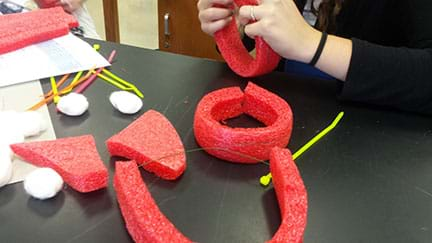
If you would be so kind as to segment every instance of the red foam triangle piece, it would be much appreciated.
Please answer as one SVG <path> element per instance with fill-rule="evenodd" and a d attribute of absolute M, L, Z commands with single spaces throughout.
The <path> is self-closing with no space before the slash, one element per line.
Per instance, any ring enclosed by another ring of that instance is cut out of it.
<path fill-rule="evenodd" d="M 16 50 L 32 44 L 48 40 L 68 34 L 70 28 L 77 27 L 78 23 L 74 16 L 68 14 L 60 7 L 54 7 L 56 8 L 41 9 L 28 12 L 4 15 L 0 15 L 0 54 Z"/>
<path fill-rule="evenodd" d="M 123 130 L 117 134 L 108 139 L 106 143 L 110 154 L 114 156 L 121 156 L 133 160 L 142 165 L 145 170 L 152 172 L 164 179 L 173 180 L 177 178 L 183 173 L 186 168 L 186 157 L 184 147 L 180 138 L 174 127 L 165 116 L 158 112 L 153 110 L 149 110 Z"/>
<path fill-rule="evenodd" d="M 40 167 L 48 167 L 53 169 L 60 174 L 65 182 L 74 189 L 80 192 L 88 192 L 100 189 L 107 186 L 108 178 L 108 172 L 97 151 L 94 138 L 90 135 L 83 136 L 63 138 L 47 141 L 28 142 L 15 144 L 11 145 L 12 150 L 19 156 L 30 163 Z"/>

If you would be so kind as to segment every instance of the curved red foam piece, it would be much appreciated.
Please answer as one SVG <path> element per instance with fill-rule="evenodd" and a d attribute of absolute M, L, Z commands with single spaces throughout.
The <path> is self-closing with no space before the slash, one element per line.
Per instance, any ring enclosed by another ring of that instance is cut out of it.
<path fill-rule="evenodd" d="M 12 150 L 26 161 L 40 167 L 48 167 L 53 169 L 60 174 L 64 181 L 74 189 L 80 192 L 90 192 L 107 187 L 108 177 L 108 172 L 97 151 L 94 138 L 90 135 L 83 136 L 63 138 L 47 141 L 27 142 L 10 145 Z"/>
<path fill-rule="evenodd" d="M 35 1 L 40 8 L 50 8 L 55 7 L 60 5 L 60 0 L 35 0 Z"/>
<path fill-rule="evenodd" d="M 237 87 L 226 88 L 214 91 L 204 96 L 199 103 L 196 109 L 194 120 L 194 132 L 197 143 L 208 153 L 218 158 L 233 162 L 244 163 L 257 163 L 263 160 L 268 160 L 272 148 L 276 146 L 281 147 L 286 147 L 290 139 L 293 121 L 292 112 L 287 102 L 275 94 L 268 91 L 250 82 L 249 81 L 244 93 Z M 266 127 L 250 128 L 234 128 L 221 124 L 221 121 L 238 116 L 243 113 L 249 115 L 266 125 Z"/>
<path fill-rule="evenodd" d="M 54 7 L 56 8 L 40 9 L 28 12 L 4 15 L 0 15 L 0 54 L 10 52 L 32 44 L 48 40 L 68 34 L 70 28 L 77 27 L 78 23 L 74 16 L 68 14 L 60 7 Z"/>
<path fill-rule="evenodd" d="M 172 242 L 182 243 L 191 241 L 187 238 L 179 231 L 175 227 L 160 211 L 142 179 L 140 172 L 135 161 L 117 161 L 115 167 L 114 184 L 114 188 L 116 192 L 118 202 L 129 233 L 132 237 L 134 241 L 138 243 L 145 242 L 159 243 Z"/>
<path fill-rule="evenodd" d="M 233 17 L 231 22 L 224 28 L 215 33 L 214 37 L 221 54 L 229 66 L 234 72 L 243 77 L 254 77 L 268 73 L 274 70 L 277 66 L 281 58 L 277 53 L 273 51 L 269 45 L 258 35 L 255 39 L 255 44 L 256 56 L 254 59 L 248 52 L 241 40 L 235 18 Z M 257 5 L 257 0 L 234 0 L 237 6 L 250 5 Z"/>
<path fill-rule="evenodd" d="M 186 157 L 184 147 L 178 134 L 173 126 L 165 116 L 158 112 L 153 110 L 149 110 L 127 127 L 107 140 L 106 143 L 110 154 L 114 156 L 121 156 L 138 162 L 146 170 L 154 173 L 163 179 L 172 180 L 176 179 L 183 173 L 186 168 Z"/>
<path fill-rule="evenodd" d="M 292 158 L 290 150 L 276 147 L 271 150 L 270 159 L 270 170 L 272 174 L 272 178 L 277 197 L 282 219 L 281 225 L 269 243 L 299 243 L 303 242 L 303 237 L 306 225 L 308 204 L 307 199 L 307 192 L 300 174 Z"/>

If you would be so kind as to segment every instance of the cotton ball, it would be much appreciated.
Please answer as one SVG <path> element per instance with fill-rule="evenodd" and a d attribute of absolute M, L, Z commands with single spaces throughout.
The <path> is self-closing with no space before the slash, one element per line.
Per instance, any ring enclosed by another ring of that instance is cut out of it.
<path fill-rule="evenodd" d="M 45 130 L 47 126 L 46 123 L 41 114 L 35 111 L 24 111 L 26 112 L 21 112 L 17 114 L 18 119 L 17 121 L 22 132 L 25 137 L 34 136 L 38 135 L 43 131 Z"/>
<path fill-rule="evenodd" d="M 10 145 L 5 144 L 1 144 L 0 142 L 0 157 L 3 156 L 8 156 L 12 161 L 14 154 L 12 150 L 9 146 Z"/>
<path fill-rule="evenodd" d="M 83 114 L 88 109 L 89 105 L 87 99 L 84 95 L 77 93 L 71 93 L 62 97 L 61 97 L 57 105 L 57 109 L 61 112 L 67 115 L 72 116 L 79 116 Z"/>
<path fill-rule="evenodd" d="M 133 114 L 137 112 L 142 108 L 143 104 L 142 100 L 136 95 L 126 91 L 118 91 L 114 92 L 110 95 L 109 99 L 112 105 L 121 112 L 125 114 Z"/>
<path fill-rule="evenodd" d="M 2 153 L 5 151 L 11 151 L 9 145 L 17 143 L 21 143 L 24 142 L 24 136 L 21 130 L 16 126 L 12 126 L 10 127 L 0 127 L 0 153 Z"/>
<path fill-rule="evenodd" d="M 8 125 L 16 121 L 17 119 L 18 112 L 17 112 L 13 110 L 7 110 L 5 111 L 0 111 L 0 125 Z"/>
<path fill-rule="evenodd" d="M 33 197 L 42 200 L 54 197 L 61 189 L 63 186 L 63 180 L 61 176 L 57 172 L 50 168 L 38 168 L 26 176 L 24 183 L 24 188 L 27 193 Z"/>
<path fill-rule="evenodd" d="M 0 156 L 4 154 L 9 155 L 10 159 L 13 157 L 13 153 L 9 146 L 10 144 L 20 143 L 24 142 L 24 137 L 23 132 L 19 124 L 18 113 L 14 111 L 1 111 L 0 114 Z"/>
<path fill-rule="evenodd" d="M 12 176 L 12 164 L 11 160 L 9 156 L 4 154 L 0 154 L 0 188 L 7 184 L 10 180 Z"/>
<path fill-rule="evenodd" d="M 18 112 L 10 110 L 6 111 L 0 111 L 0 131 L 3 130 L 9 130 L 13 129 L 15 130 L 19 130 L 19 126 L 18 123 L 19 119 L 18 116 Z"/>

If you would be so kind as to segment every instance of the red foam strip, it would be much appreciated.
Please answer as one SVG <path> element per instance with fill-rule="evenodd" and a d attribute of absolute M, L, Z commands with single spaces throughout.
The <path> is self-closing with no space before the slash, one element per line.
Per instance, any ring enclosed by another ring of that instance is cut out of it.
<path fill-rule="evenodd" d="M 91 135 L 85 135 L 83 136 L 64 138 L 48 141 L 29 142 L 16 144 L 11 145 L 12 150 L 18 155 L 28 162 L 40 167 L 50 167 L 60 174 L 66 183 L 79 192 L 88 192 L 97 190 L 107 186 L 108 178 L 108 172 L 101 159 L 97 151 L 94 139 Z"/>
<path fill-rule="evenodd" d="M 78 26 L 78 22 L 72 15 L 68 14 L 60 7 L 54 7 L 56 8 L 43 9 L 22 13 L 4 15 L 0 15 L 0 54 L 1 54 L 19 49 L 28 45 L 52 39 L 69 33 L 69 29 Z"/>
<path fill-rule="evenodd" d="M 135 160 L 144 167 L 145 170 L 152 172 L 164 179 L 173 180 L 177 178 L 183 173 L 186 168 L 186 157 L 183 145 L 179 136 L 169 120 L 160 113 L 153 110 L 149 110 L 123 130 L 117 134 L 108 139 L 106 143 L 110 154 L 114 156 L 120 156 Z"/>
<path fill-rule="evenodd" d="M 118 161 L 116 164 L 114 179 L 114 187 L 117 195 L 117 199 L 128 231 L 136 243 L 147 242 L 157 243 L 174 242 L 179 243 L 186 242 L 192 242 L 179 231 L 175 227 L 160 211 L 142 179 L 139 171 L 136 162 L 132 161 L 124 162 Z"/>
<path fill-rule="evenodd" d="M 223 29 L 215 33 L 215 40 L 221 53 L 221 54 L 229 66 L 234 72 L 243 77 L 254 77 L 268 73 L 274 70 L 277 66 L 280 60 L 280 56 L 275 52 L 271 48 L 261 37 L 256 37 L 255 40 L 256 57 L 254 58 L 248 53 L 241 40 L 235 18 L 233 17 L 231 22 Z M 257 0 L 234 0 L 238 7 L 245 5 L 257 5 Z"/>
<path fill-rule="evenodd" d="M 270 156 L 270 169 L 272 174 L 272 178 L 282 217 L 282 222 L 278 230 L 269 242 L 272 243 L 299 243 L 303 242 L 303 235 L 305 230 L 307 218 L 307 210 L 308 206 L 306 189 L 302 179 L 289 150 L 276 147 L 272 149 Z"/>
<path fill-rule="evenodd" d="M 199 103 L 196 110 L 194 120 L 194 131 L 195 137 L 199 145 L 205 149 L 205 151 L 214 156 L 229 161 L 243 163 L 257 163 L 261 160 L 268 160 L 271 149 L 276 146 L 281 147 L 287 146 L 291 133 L 293 120 L 291 110 L 288 104 L 280 97 L 250 82 L 249 81 L 244 93 L 237 87 L 226 88 L 214 91 L 203 97 Z M 264 123 L 267 127 L 253 128 L 232 128 L 221 124 L 221 121 L 238 116 L 243 113 L 245 113 Z"/>

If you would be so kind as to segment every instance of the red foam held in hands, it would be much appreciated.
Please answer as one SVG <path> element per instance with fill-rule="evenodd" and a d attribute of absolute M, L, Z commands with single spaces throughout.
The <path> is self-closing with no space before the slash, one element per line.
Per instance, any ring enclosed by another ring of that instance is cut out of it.
<path fill-rule="evenodd" d="M 221 159 L 233 162 L 244 163 L 257 163 L 263 160 L 268 160 L 272 148 L 276 146 L 281 147 L 286 147 L 290 139 L 293 121 L 292 112 L 287 102 L 275 94 L 268 91 L 250 82 L 249 81 L 244 93 L 237 87 L 226 88 L 214 91 L 203 97 L 199 103 L 196 110 L 194 120 L 194 132 L 197 143 L 208 153 Z M 266 127 L 250 128 L 234 128 L 221 124 L 221 121 L 235 117 L 244 113 L 251 116 L 266 125 Z"/>
<path fill-rule="evenodd" d="M 94 139 L 91 135 L 86 135 L 82 136 L 63 138 L 47 141 L 28 142 L 11 145 L 11 150 L 26 161 L 40 167 L 48 167 L 53 169 L 58 172 L 66 183 L 74 189 L 80 192 L 91 192 L 106 187 L 108 180 L 108 172 L 97 151 Z"/>
<path fill-rule="evenodd" d="M 278 230 L 270 241 L 267 242 L 271 243 L 299 243 L 303 242 L 303 237 L 306 225 L 308 204 L 307 199 L 307 192 L 300 174 L 292 158 L 290 150 L 276 147 L 272 149 L 270 156 L 270 170 L 272 174 L 272 178 L 281 214 L 282 221 Z"/>
<path fill-rule="evenodd" d="M 60 7 L 54 7 L 56 8 L 40 9 L 28 12 L 4 15 L 0 15 L 0 54 L 10 52 L 32 44 L 48 40 L 68 34 L 70 28 L 77 27 L 78 23 L 74 16 L 68 14 Z"/>
<path fill-rule="evenodd" d="M 172 180 L 176 179 L 183 173 L 186 168 L 186 157 L 184 147 L 178 134 L 167 118 L 157 111 L 149 110 L 127 127 L 107 140 L 106 143 L 110 154 L 114 156 L 120 156 L 137 161 L 146 170 L 154 173 L 163 179 Z"/>
<path fill-rule="evenodd" d="M 115 167 L 114 186 L 116 193 L 118 202 L 129 233 L 135 242 L 139 243 L 150 242 L 155 243 L 176 242 L 180 243 L 185 242 L 192 242 L 187 238 L 162 214 L 143 181 L 136 162 L 132 161 L 125 162 L 117 161 Z"/>
<path fill-rule="evenodd" d="M 60 0 L 35 0 L 35 1 L 40 8 L 48 8 L 55 7 L 60 5 Z"/>
<path fill-rule="evenodd" d="M 257 36 L 255 39 L 255 46 L 256 54 L 255 59 L 250 55 L 241 40 L 235 18 L 233 17 L 231 22 L 224 28 L 215 33 L 215 40 L 220 51 L 223 57 L 229 66 L 234 72 L 243 77 L 254 77 L 268 73 L 274 70 L 277 66 L 281 58 L 261 37 Z M 233 0 L 238 7 L 245 5 L 257 5 L 257 0 Z"/>

